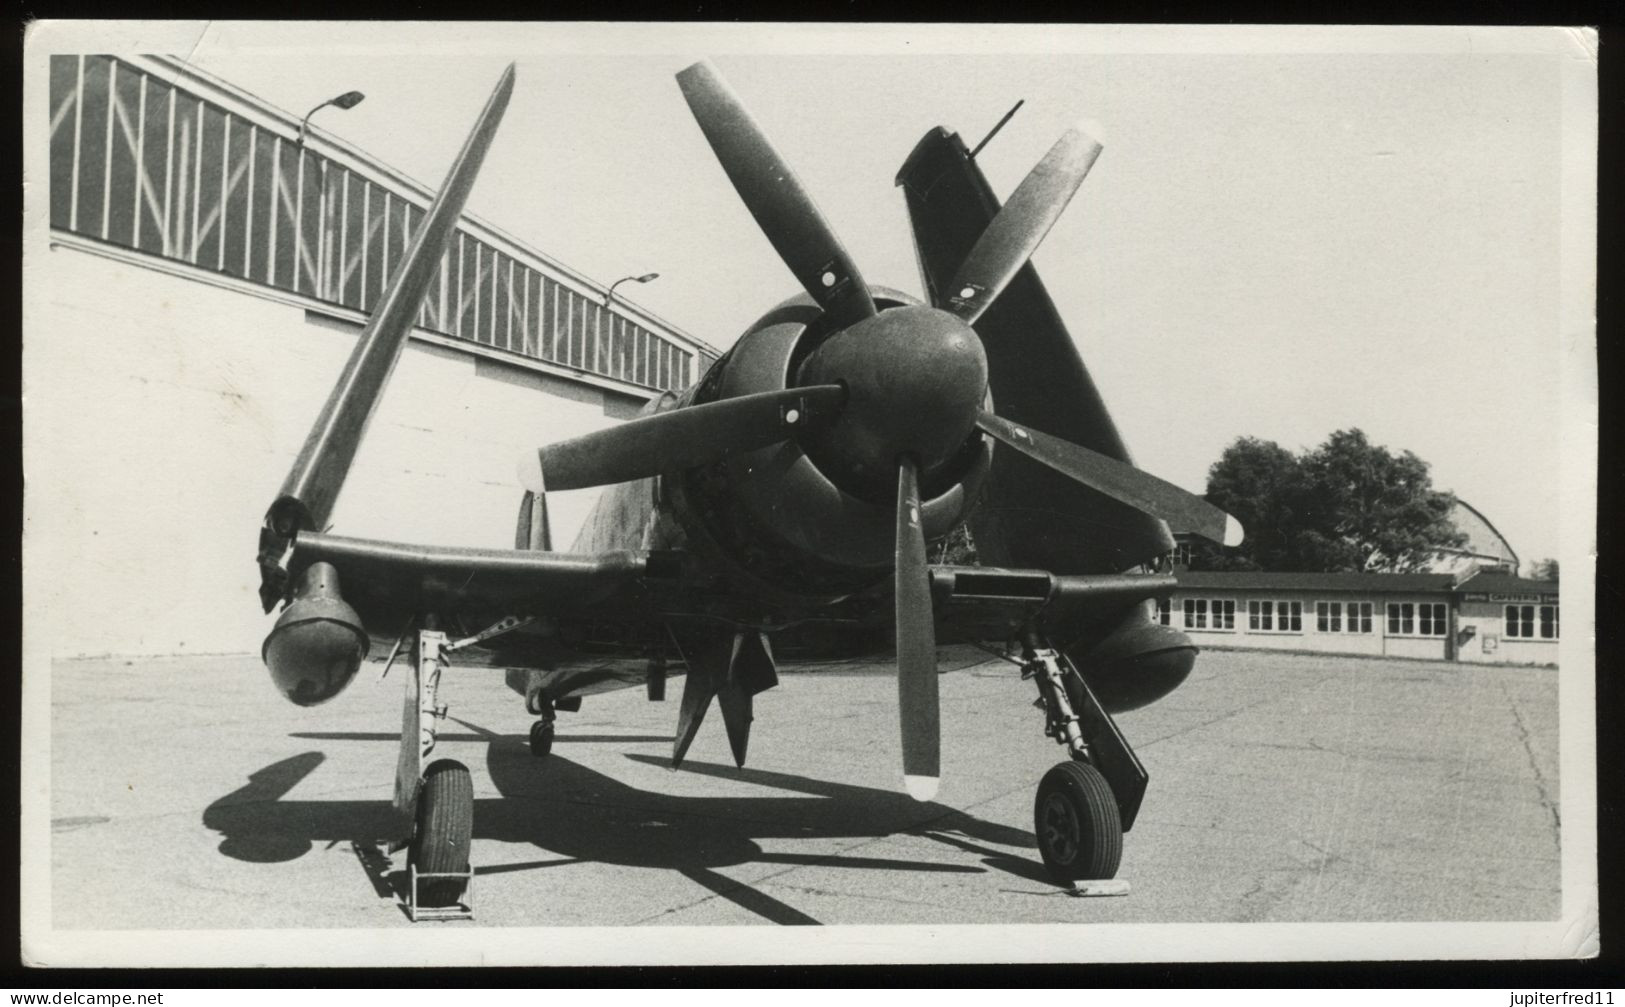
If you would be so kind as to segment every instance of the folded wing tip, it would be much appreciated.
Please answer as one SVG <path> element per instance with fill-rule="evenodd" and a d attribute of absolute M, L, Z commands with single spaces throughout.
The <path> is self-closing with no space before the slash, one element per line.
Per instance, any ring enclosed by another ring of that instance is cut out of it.
<path fill-rule="evenodd" d="M 1223 545 L 1229 547 L 1239 546 L 1245 538 L 1245 531 L 1242 525 L 1233 516 L 1225 514 L 1225 529 L 1223 541 Z"/>

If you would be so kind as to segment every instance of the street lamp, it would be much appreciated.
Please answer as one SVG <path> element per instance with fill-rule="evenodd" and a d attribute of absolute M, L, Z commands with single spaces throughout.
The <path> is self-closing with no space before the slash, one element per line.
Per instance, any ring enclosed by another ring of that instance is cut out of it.
<path fill-rule="evenodd" d="M 616 287 L 625 282 L 646 283 L 658 278 L 659 274 L 654 272 L 636 276 L 630 275 L 617 280 L 611 284 L 606 292 L 604 303 L 605 308 L 610 306 Z"/>
<path fill-rule="evenodd" d="M 350 91 L 326 100 L 312 108 L 303 118 L 300 124 L 296 147 L 302 147 L 310 118 L 319 110 L 330 105 L 347 110 L 359 104 L 366 97 L 361 91 Z"/>

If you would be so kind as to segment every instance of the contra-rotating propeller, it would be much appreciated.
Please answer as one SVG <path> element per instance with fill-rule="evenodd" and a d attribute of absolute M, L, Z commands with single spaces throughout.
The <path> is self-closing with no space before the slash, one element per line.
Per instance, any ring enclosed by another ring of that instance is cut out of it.
<path fill-rule="evenodd" d="M 1068 130 L 1025 178 L 981 235 L 936 306 L 900 306 L 879 313 L 861 274 L 800 182 L 712 65 L 702 61 L 677 74 L 684 97 L 729 179 L 775 250 L 825 314 L 828 334 L 802 362 L 790 389 L 728 399 L 659 413 L 529 453 L 519 465 L 530 490 L 604 485 L 713 462 L 734 453 L 794 438 L 827 476 L 851 495 L 877 502 L 891 497 L 896 507 L 895 590 L 898 687 L 905 784 L 916 800 L 933 797 L 941 772 L 934 621 L 919 496 L 921 480 L 945 466 L 977 430 L 1113 499 L 1232 545 L 1240 540 L 1239 524 L 1198 497 L 1125 463 L 1037 431 L 1023 429 L 982 409 L 988 385 L 987 356 L 972 326 L 1019 272 L 1065 208 L 1102 149 L 1081 127 Z"/>

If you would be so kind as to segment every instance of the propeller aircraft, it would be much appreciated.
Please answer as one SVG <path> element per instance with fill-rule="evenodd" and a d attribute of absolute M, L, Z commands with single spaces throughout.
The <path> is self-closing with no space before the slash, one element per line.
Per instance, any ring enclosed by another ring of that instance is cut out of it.
<path fill-rule="evenodd" d="M 702 61 L 676 75 L 682 94 L 725 174 L 803 291 L 769 310 L 689 389 L 659 395 L 631 422 L 527 452 L 518 464 L 522 494 L 513 549 L 449 548 L 331 535 L 328 518 L 515 87 L 512 65 L 497 84 L 265 517 L 258 553 L 264 611 L 284 606 L 261 651 L 277 688 L 294 703 L 311 706 L 337 696 L 376 648 L 408 668 L 393 802 L 408 857 L 412 918 L 466 914 L 473 799 L 467 767 L 433 755 L 448 666 L 500 668 L 532 717 L 531 752 L 550 752 L 557 711 L 577 709 L 584 695 L 640 685 L 662 700 L 669 675 L 684 676 L 671 761 L 680 764 L 714 699 L 738 765 L 745 764 L 755 697 L 777 685 L 780 661 L 895 651 L 903 786 L 917 800 L 931 799 L 940 776 L 937 644 L 997 646 L 1036 687 L 1047 731 L 1067 754 L 1037 785 L 1034 827 L 1043 861 L 1059 881 L 1113 878 L 1149 778 L 1111 717 L 1163 697 L 1188 677 L 1197 649 L 1182 632 L 1151 619 L 1151 602 L 1176 586 L 1159 562 L 1173 547 L 1168 521 L 1229 545 L 1241 541 L 1239 524 L 1201 499 L 1137 468 L 1029 259 L 1093 166 L 1102 146 L 1080 128 L 1068 129 L 1001 206 L 961 138 L 939 127 L 921 138 L 899 173 L 928 301 L 866 280 L 794 173 L 713 66 Z M 571 551 L 556 551 L 548 518 L 548 493 L 604 486 Z M 967 524 L 984 566 L 931 564 L 927 546 Z"/>

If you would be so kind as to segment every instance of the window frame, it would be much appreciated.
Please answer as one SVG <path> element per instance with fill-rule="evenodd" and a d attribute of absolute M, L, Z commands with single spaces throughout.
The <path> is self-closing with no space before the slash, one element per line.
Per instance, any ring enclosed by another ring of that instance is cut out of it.
<path fill-rule="evenodd" d="M 1269 633 L 1274 632 L 1274 616 L 1273 599 L 1248 599 L 1248 633 Z"/>
<path fill-rule="evenodd" d="M 1302 635 L 1304 631 L 1302 614 L 1303 604 L 1301 600 L 1271 598 L 1267 599 L 1248 599 L 1248 633 L 1279 635 Z"/>
<path fill-rule="evenodd" d="M 1386 602 L 1385 636 L 1415 636 L 1416 615 L 1414 602 Z"/>
<path fill-rule="evenodd" d="M 1418 606 L 1417 635 L 1429 638 L 1442 638 L 1449 635 L 1449 609 L 1445 603 L 1435 602 L 1420 602 Z"/>
<path fill-rule="evenodd" d="M 1540 606 L 1534 604 L 1515 603 L 1504 605 L 1504 636 L 1510 639 L 1536 639 L 1536 611 Z M 1525 612 L 1529 613 L 1526 619 L 1522 617 Z"/>
<path fill-rule="evenodd" d="M 1346 632 L 1355 635 L 1371 635 L 1375 633 L 1375 603 L 1370 601 L 1347 602 L 1347 609 Z"/>
<path fill-rule="evenodd" d="M 1186 598 L 1182 600 L 1183 628 L 1206 631 L 1208 622 L 1208 598 Z"/>
<path fill-rule="evenodd" d="M 1385 602 L 1385 637 L 1414 638 L 1436 640 L 1448 637 L 1450 620 L 1449 605 L 1443 602 L 1417 601 Z"/>
<path fill-rule="evenodd" d="M 1343 601 L 1337 601 L 1317 600 L 1315 604 L 1316 608 L 1316 632 L 1328 634 L 1343 633 Z"/>

